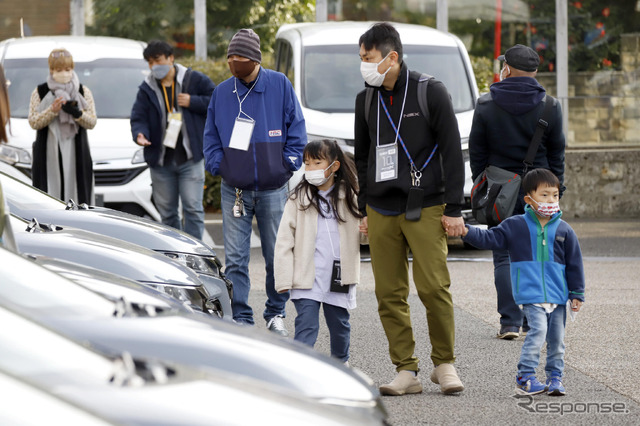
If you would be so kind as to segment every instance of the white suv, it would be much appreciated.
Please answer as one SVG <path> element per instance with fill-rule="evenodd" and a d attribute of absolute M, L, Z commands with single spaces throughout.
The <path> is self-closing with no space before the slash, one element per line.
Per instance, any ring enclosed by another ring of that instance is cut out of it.
<path fill-rule="evenodd" d="M 276 69 L 286 74 L 292 82 L 302 107 L 309 139 L 324 138 L 336 139 L 345 151 L 353 153 L 354 139 L 354 118 L 355 100 L 357 93 L 364 89 L 364 82 L 361 76 L 358 41 L 361 35 L 369 29 L 374 22 L 345 22 L 336 22 L 287 24 L 280 27 L 276 35 L 275 56 Z M 468 204 L 472 183 L 469 165 L 468 140 L 476 101 L 479 95 L 472 67 L 466 49 L 458 37 L 424 26 L 394 23 L 403 44 L 404 57 L 410 69 L 432 75 L 443 82 L 450 92 L 459 127 L 466 170 L 465 197 Z"/>
<path fill-rule="evenodd" d="M 0 42 L 0 61 L 3 65 L 8 82 L 11 108 L 11 133 L 8 145 L 1 146 L 0 159 L 7 160 L 30 177 L 31 171 L 31 152 L 36 133 L 28 123 L 29 104 L 31 95 L 36 86 L 46 81 L 49 70 L 48 65 L 48 55 L 54 48 L 66 48 L 73 56 L 76 71 L 82 84 L 90 88 L 94 96 L 98 118 L 95 129 L 88 131 L 95 181 L 96 204 L 101 205 L 160 220 L 159 214 L 152 202 L 150 174 L 140 147 L 132 141 L 129 118 L 138 87 L 150 70 L 143 56 L 144 42 L 107 37 L 50 36 L 10 39 Z"/>

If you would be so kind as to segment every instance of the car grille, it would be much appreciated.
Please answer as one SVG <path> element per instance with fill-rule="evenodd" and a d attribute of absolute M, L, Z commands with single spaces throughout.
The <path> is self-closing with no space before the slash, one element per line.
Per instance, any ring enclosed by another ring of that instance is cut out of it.
<path fill-rule="evenodd" d="M 144 171 L 148 167 L 145 165 L 141 167 L 130 169 L 122 169 L 100 170 L 94 170 L 95 186 L 113 186 L 124 185 L 128 183 Z"/>

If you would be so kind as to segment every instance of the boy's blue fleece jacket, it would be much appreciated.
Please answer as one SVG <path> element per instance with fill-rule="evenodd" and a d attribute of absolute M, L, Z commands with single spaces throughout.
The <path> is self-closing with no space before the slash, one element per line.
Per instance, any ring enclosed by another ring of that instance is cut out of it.
<path fill-rule="evenodd" d="M 564 304 L 569 298 L 584 301 L 585 282 L 581 251 L 577 237 L 573 230 L 565 221 L 561 220 L 561 212 L 554 215 L 543 229 L 540 224 L 535 213 L 530 207 L 526 205 L 525 214 L 510 217 L 496 227 L 486 230 L 471 226 L 463 241 L 481 249 L 505 249 L 509 251 L 511 263 L 511 275 L 513 296 L 517 304 L 551 303 Z"/>

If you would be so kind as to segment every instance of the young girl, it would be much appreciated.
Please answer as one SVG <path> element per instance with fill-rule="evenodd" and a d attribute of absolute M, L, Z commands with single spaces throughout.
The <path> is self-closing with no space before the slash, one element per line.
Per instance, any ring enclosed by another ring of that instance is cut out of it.
<path fill-rule="evenodd" d="M 360 274 L 360 255 L 359 248 L 362 238 L 359 229 L 359 220 L 362 216 L 358 211 L 356 197 L 358 191 L 354 163 L 345 157 L 337 143 L 332 140 L 316 140 L 307 144 L 303 153 L 305 168 L 304 178 L 297 186 L 285 205 L 284 213 L 278 231 L 275 250 L 275 287 L 278 292 L 291 291 L 291 299 L 296 307 L 295 334 L 294 339 L 313 347 L 317 338 L 319 326 L 319 309 L 322 304 L 330 336 L 331 355 L 345 363 L 349 360 L 350 329 L 348 309 L 356 308 L 356 288 Z"/>

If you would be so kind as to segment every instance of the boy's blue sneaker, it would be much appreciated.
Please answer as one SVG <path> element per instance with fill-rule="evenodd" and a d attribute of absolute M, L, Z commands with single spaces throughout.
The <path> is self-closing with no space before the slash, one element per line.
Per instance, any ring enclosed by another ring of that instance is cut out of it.
<path fill-rule="evenodd" d="M 561 381 L 560 377 L 556 376 L 553 376 L 546 381 L 548 390 L 547 391 L 548 395 L 557 396 L 562 396 L 566 394 L 565 389 Z"/>
<path fill-rule="evenodd" d="M 516 377 L 516 387 L 515 392 L 519 394 L 526 395 L 534 395 L 542 393 L 547 390 L 547 386 L 538 381 L 534 374 L 530 374 L 530 375 L 522 377 Z"/>

